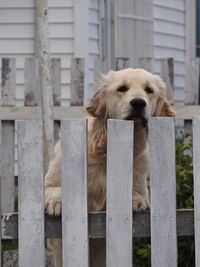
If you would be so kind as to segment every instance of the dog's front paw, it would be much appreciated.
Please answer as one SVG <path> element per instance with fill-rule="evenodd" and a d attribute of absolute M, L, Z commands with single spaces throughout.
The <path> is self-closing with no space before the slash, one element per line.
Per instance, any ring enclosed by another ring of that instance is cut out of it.
<path fill-rule="evenodd" d="M 45 189 L 45 210 L 48 215 L 53 216 L 59 216 L 61 213 L 61 187 L 49 187 Z"/>
<path fill-rule="evenodd" d="M 137 212 L 141 212 L 146 210 L 149 206 L 149 202 L 148 197 L 145 197 L 140 194 L 139 193 L 134 191 L 133 194 L 133 210 Z"/>

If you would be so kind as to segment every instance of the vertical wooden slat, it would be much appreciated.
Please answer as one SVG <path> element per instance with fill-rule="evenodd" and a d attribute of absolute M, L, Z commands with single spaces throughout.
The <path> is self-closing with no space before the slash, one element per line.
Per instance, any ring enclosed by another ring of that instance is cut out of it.
<path fill-rule="evenodd" d="M 41 106 L 41 90 L 39 72 L 39 65 L 38 58 L 26 58 L 25 61 L 25 71 L 24 75 L 25 85 L 25 105 L 28 106 Z"/>
<path fill-rule="evenodd" d="M 106 220 L 106 257 L 107 267 L 132 267 L 132 195 L 133 173 L 133 122 L 124 121 L 108 120 L 108 130 L 107 161 L 107 200 L 106 209 L 107 213 Z"/>
<path fill-rule="evenodd" d="M 194 181 L 194 216 L 195 236 L 195 256 L 196 266 L 200 266 L 200 253 L 199 255 L 200 247 L 200 164 L 199 166 L 200 158 L 200 117 L 197 117 L 193 118 L 193 161 Z"/>
<path fill-rule="evenodd" d="M 153 58 L 151 57 L 146 57 L 144 58 L 140 58 L 139 61 L 139 67 L 144 69 L 150 72 L 153 72 Z"/>
<path fill-rule="evenodd" d="M 116 68 L 115 66 L 116 71 L 119 70 L 121 70 L 129 67 L 129 58 L 116 58 Z"/>
<path fill-rule="evenodd" d="M 44 267 L 44 192 L 43 169 L 42 125 L 41 121 L 17 121 L 18 137 L 18 151 L 19 173 L 19 180 L 18 184 L 19 188 L 19 217 L 18 221 L 19 239 L 19 266 L 24 267 L 31 266 Z"/>
<path fill-rule="evenodd" d="M 193 105 L 198 104 L 199 100 L 199 77 L 200 63 L 200 59 L 198 58 L 188 58 L 190 59 L 186 59 L 186 84 L 185 89 L 186 87 L 186 92 L 185 104 L 188 105 Z"/>
<path fill-rule="evenodd" d="M 2 238 L 2 231 L 0 231 L 0 265 L 2 262 L 2 246 L 1 242 Z M 1 181 L 0 184 L 0 207 L 2 206 L 1 201 L 2 203 L 1 188 Z M 2 229 L 2 220 L 0 220 L 0 229 Z M 2 150 L 0 150 L 0 157 L 2 160 Z M 0 208 L 0 215 L 1 217 L 2 209 L 2 208 Z M 1 120 L 0 122 L 0 130 L 1 128 Z M 1 133 L 0 135 L 0 138 L 2 137 Z M 1 144 L 1 140 L 0 140 L 0 144 Z M 1 179 L 2 179 L 2 178 L 0 175 Z M 0 167 L 1 168 L 1 165 Z M 1 169 L 0 170 L 1 172 Z"/>
<path fill-rule="evenodd" d="M 86 131 L 87 125 L 86 120 L 76 119 L 74 120 L 70 120 L 62 121 L 61 126 L 61 136 L 62 158 L 62 223 L 63 245 L 63 267 L 75 267 L 79 266 L 84 267 L 88 267 L 88 228 L 87 205 L 87 140 Z"/>
<path fill-rule="evenodd" d="M 176 189 L 175 166 L 175 145 L 174 126 L 174 122 L 172 118 L 151 118 L 149 122 L 149 134 L 150 156 L 150 162 L 151 208 L 151 251 L 152 267 L 173 267 L 177 266 L 177 253 L 176 220 Z"/>
<path fill-rule="evenodd" d="M 55 58 L 51 59 L 51 71 L 52 81 L 53 99 L 53 105 L 56 106 L 61 106 L 61 60 L 58 58 Z M 54 121 L 54 137 L 55 143 L 58 141 L 59 137 L 60 122 L 58 121 Z"/>
<path fill-rule="evenodd" d="M 162 59 L 161 60 L 161 76 L 165 84 L 167 89 L 166 94 L 167 92 L 167 97 L 171 104 L 174 100 L 174 59 L 172 58 L 164 58 Z"/>
<path fill-rule="evenodd" d="M 73 58 L 71 62 L 71 105 L 74 106 L 81 106 L 83 105 L 84 97 L 84 82 L 85 76 L 84 78 L 85 60 L 82 58 Z"/>
<path fill-rule="evenodd" d="M 52 58 L 51 61 L 51 73 L 52 81 L 53 99 L 53 105 L 56 106 L 60 106 L 61 104 L 61 59 L 59 58 Z"/>
<path fill-rule="evenodd" d="M 107 73 L 108 69 L 107 68 L 107 59 L 103 58 L 101 58 L 97 57 L 99 58 L 95 58 L 94 63 L 94 93 L 96 92 L 99 87 L 101 79 L 101 75 L 103 74 L 103 75 Z"/>
<path fill-rule="evenodd" d="M 14 138 L 15 134 L 14 129 L 14 121 L 2 121 L 1 128 L 2 134 L 2 143 L 1 148 L 3 157 L 1 159 L 1 208 L 2 212 L 13 212 L 14 210 L 15 191 L 14 178 L 14 168 L 15 164 L 14 151 Z M 9 58 L 2 58 L 2 88 L 1 92 L 2 96 L 2 106 L 13 106 L 15 103 L 15 96 L 16 74 L 16 60 Z"/>

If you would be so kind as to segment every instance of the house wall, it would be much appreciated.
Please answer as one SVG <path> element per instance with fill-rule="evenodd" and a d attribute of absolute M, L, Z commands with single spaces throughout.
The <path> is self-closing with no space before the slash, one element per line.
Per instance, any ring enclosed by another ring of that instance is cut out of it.
<path fill-rule="evenodd" d="M 23 104 L 24 90 L 24 58 L 35 56 L 35 28 L 34 24 L 35 20 L 35 0 L 0 0 L 0 58 L 5 57 L 12 57 L 16 58 L 16 73 L 17 93 L 16 97 L 18 106 Z M 69 105 L 70 93 L 70 75 L 71 57 L 76 56 L 75 49 L 75 36 L 76 36 L 74 23 L 75 17 L 74 4 L 74 0 L 49 0 L 49 27 L 50 47 L 51 57 L 61 58 L 62 103 L 63 106 Z M 89 28 L 89 35 L 85 37 L 88 38 L 88 61 L 89 65 L 88 70 L 88 81 L 87 83 L 91 90 L 93 82 L 93 61 L 94 57 L 99 55 L 99 0 L 88 0 L 89 2 L 88 20 Z"/>
<path fill-rule="evenodd" d="M 154 9 L 153 7 L 154 29 L 153 39 L 154 47 L 155 72 L 159 74 L 160 72 L 160 58 L 169 57 L 174 57 L 174 69 L 175 77 L 174 75 L 175 93 L 175 100 L 177 104 L 184 102 L 184 98 L 185 96 L 184 92 L 185 82 L 185 67 L 186 45 L 186 15 L 185 0 L 153 0 Z"/>

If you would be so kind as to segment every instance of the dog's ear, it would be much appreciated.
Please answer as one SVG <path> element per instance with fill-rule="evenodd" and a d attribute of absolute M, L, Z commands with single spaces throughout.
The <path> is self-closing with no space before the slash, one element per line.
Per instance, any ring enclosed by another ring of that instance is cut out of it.
<path fill-rule="evenodd" d="M 96 118 L 105 118 L 106 114 L 106 108 L 105 93 L 105 89 L 103 88 L 101 89 L 99 89 L 91 99 L 86 107 L 87 112 L 91 115 Z"/>
<path fill-rule="evenodd" d="M 159 96 L 156 108 L 154 115 L 156 117 L 175 117 L 175 113 L 173 109 L 166 96 L 166 90 L 164 82 L 157 76 L 155 76 L 156 82 L 158 85 L 160 92 L 160 96 Z"/>

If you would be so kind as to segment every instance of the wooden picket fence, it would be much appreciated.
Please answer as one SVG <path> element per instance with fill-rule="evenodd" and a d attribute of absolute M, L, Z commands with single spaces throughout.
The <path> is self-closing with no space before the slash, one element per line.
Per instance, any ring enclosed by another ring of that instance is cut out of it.
<path fill-rule="evenodd" d="M 62 238 L 63 246 L 63 266 L 75 267 L 82 266 L 89 266 L 89 239 L 106 238 L 106 257 L 107 267 L 132 267 L 133 262 L 132 255 L 132 237 L 140 237 L 151 236 L 151 249 L 152 267 L 177 266 L 177 236 L 185 236 L 194 235 L 196 251 L 200 249 L 200 236 L 199 207 L 200 199 L 199 180 L 200 144 L 199 140 L 200 132 L 200 117 L 193 118 L 193 155 L 194 177 L 194 210 L 176 210 L 175 144 L 174 123 L 173 119 L 167 118 L 150 118 L 149 123 L 151 211 L 132 215 L 132 203 L 133 143 L 134 122 L 109 120 L 108 125 L 107 170 L 107 212 L 87 213 L 87 120 L 83 119 L 85 114 L 82 106 L 66 107 L 60 107 L 60 62 L 57 58 L 52 60 L 53 102 L 53 117 L 56 136 L 58 136 L 59 121 L 61 121 L 62 165 L 62 189 L 64 193 L 62 200 L 62 218 L 52 218 L 44 215 L 44 186 L 43 137 L 41 99 L 41 93 L 39 89 L 38 64 L 36 59 L 26 59 L 25 97 L 24 105 L 19 107 L 15 103 L 15 59 L 4 59 L 2 69 L 2 94 L 0 110 L 1 130 L 1 223 L 1 239 L 19 239 L 19 267 L 37 266 L 45 267 L 45 249 L 44 242 L 45 238 Z M 200 115 L 200 106 L 175 106 L 179 119 L 190 119 L 195 115 Z M 18 169 L 18 213 L 14 213 L 15 187 L 14 181 L 15 157 L 15 128 L 17 129 Z M 118 59 L 118 66 L 127 66 L 127 60 Z M 196 266 L 200 266 L 200 254 L 196 253 Z M 149 65 L 149 60 L 142 59 L 143 64 Z M 170 66 L 169 61 L 165 60 L 163 64 Z M 76 93 L 74 99 L 81 93 Z M 80 59 L 74 63 L 80 63 Z M 171 73 L 167 67 L 167 73 Z M 81 86 L 77 89 L 82 90 Z"/>

